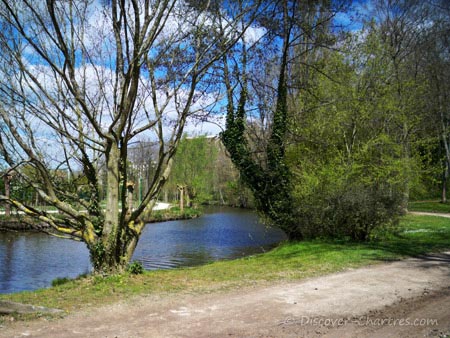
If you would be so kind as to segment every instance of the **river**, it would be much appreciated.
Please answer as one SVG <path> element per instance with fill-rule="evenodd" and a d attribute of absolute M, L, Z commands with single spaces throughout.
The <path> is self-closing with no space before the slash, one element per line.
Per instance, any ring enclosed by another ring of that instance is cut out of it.
<path fill-rule="evenodd" d="M 236 258 L 263 252 L 271 248 L 287 237 L 281 230 L 274 228 L 268 228 L 259 222 L 257 217 L 252 211 L 230 208 L 209 208 L 201 217 L 190 220 L 182 220 L 148 224 L 142 234 L 134 255 L 133 259 L 141 262 L 147 270 L 175 268 L 182 266 L 194 266 L 217 260 Z M 67 277 L 72 278 L 91 271 L 88 251 L 84 243 L 59 238 L 39 233 L 22 233 L 0 232 L 0 293 L 9 293 L 48 287 L 55 278 Z"/>

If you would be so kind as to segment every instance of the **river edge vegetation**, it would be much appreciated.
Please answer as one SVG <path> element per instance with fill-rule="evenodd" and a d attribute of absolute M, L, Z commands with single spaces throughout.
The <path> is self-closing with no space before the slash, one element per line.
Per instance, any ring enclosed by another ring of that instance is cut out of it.
<path fill-rule="evenodd" d="M 268 252 L 239 259 L 226 261 L 220 261 L 196 267 L 167 270 L 148 271 L 138 275 L 127 273 L 106 276 L 92 275 L 82 276 L 73 280 L 60 279 L 61 284 L 47 289 L 11 294 L 0 295 L 0 300 L 5 300 L 62 309 L 64 313 L 55 316 L 63 316 L 68 313 L 115 302 L 132 300 L 134 296 L 166 295 L 182 293 L 199 293 L 220 292 L 226 290 L 278 282 L 290 282 L 372 264 L 421 255 L 426 253 L 442 251 L 450 248 L 450 219 L 436 216 L 428 216 L 406 215 L 401 218 L 400 224 L 396 232 L 379 232 L 378 237 L 369 242 L 360 242 L 341 240 L 307 240 L 299 242 L 287 242 Z M 14 319 L 25 320 L 44 316 L 38 313 L 31 315 L 13 315 Z M 7 317 L 0 317 L 0 322 Z"/>
<path fill-rule="evenodd" d="M 191 207 L 185 206 L 182 211 L 179 206 L 171 206 L 166 209 L 158 210 L 153 210 L 151 214 L 145 215 L 144 221 L 146 224 L 158 222 L 164 222 L 168 221 L 190 219 L 199 217 L 202 213 L 202 208 L 196 207 Z M 21 232 L 28 231 L 40 231 L 52 233 L 52 228 L 44 223 L 40 223 L 35 219 L 25 216 L 9 215 L 11 216 L 0 215 L 0 232 L 5 231 Z"/>

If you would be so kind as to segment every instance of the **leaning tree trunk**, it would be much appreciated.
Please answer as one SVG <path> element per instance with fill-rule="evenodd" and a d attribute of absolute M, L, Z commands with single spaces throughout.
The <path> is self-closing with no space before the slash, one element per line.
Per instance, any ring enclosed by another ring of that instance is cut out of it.
<path fill-rule="evenodd" d="M 227 64 L 228 60 L 224 56 L 224 74 L 228 100 L 227 106 L 226 129 L 221 135 L 222 141 L 230 155 L 231 159 L 238 169 L 244 182 L 252 191 L 255 201 L 256 209 L 265 215 L 275 224 L 285 231 L 290 239 L 302 239 L 301 230 L 294 221 L 292 217 L 292 200 L 289 168 L 286 163 L 285 151 L 286 145 L 285 141 L 288 125 L 288 107 L 287 103 L 288 91 L 288 84 L 287 77 L 290 42 L 290 19 L 286 0 L 283 4 L 283 18 L 285 25 L 283 35 L 282 52 L 280 56 L 280 67 L 277 79 L 278 83 L 275 107 L 270 134 L 265 150 L 266 164 L 263 164 L 253 156 L 254 152 L 246 139 L 247 118 L 246 114 L 248 93 L 246 76 L 247 51 L 244 46 L 243 51 L 242 66 L 243 70 L 242 77 L 242 88 L 236 109 L 234 105 L 234 96 L 230 73 Z"/>

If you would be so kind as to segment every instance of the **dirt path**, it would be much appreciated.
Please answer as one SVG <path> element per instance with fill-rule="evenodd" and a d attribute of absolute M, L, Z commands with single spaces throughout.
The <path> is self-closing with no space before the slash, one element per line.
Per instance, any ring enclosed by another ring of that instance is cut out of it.
<path fill-rule="evenodd" d="M 203 295 L 184 295 L 160 297 L 144 297 L 127 302 L 76 313 L 60 320 L 41 320 L 28 323 L 19 322 L 0 329 L 0 337 L 161 337 L 359 337 L 445 337 L 450 331 L 450 253 L 439 254 L 372 266 L 293 283 L 284 283 Z"/>
<path fill-rule="evenodd" d="M 408 212 L 409 214 L 418 215 L 434 216 L 441 217 L 450 218 L 450 213 L 445 213 L 429 212 L 411 211 Z"/>

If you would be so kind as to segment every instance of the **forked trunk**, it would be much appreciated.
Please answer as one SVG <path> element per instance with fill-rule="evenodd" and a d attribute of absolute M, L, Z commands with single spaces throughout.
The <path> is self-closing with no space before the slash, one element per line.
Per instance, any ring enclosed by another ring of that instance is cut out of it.
<path fill-rule="evenodd" d="M 143 223 L 139 222 L 137 226 L 132 222 L 125 224 L 122 228 L 121 234 L 117 241 L 106 241 L 106 243 L 102 237 L 93 243 L 87 243 L 90 254 L 91 260 L 94 269 L 94 273 L 111 274 L 120 273 L 124 271 L 131 259 L 138 242 L 140 231 L 143 227 Z"/>
<path fill-rule="evenodd" d="M 86 241 L 91 256 L 91 260 L 95 273 L 119 273 L 123 271 L 132 257 L 133 253 L 138 241 L 139 236 L 143 227 L 143 221 L 135 222 L 130 220 L 128 215 L 121 217 L 119 209 L 120 169 L 120 150 L 117 144 L 111 143 L 109 147 L 106 159 L 107 181 L 106 207 L 104 221 L 101 232 L 90 241 Z"/>

